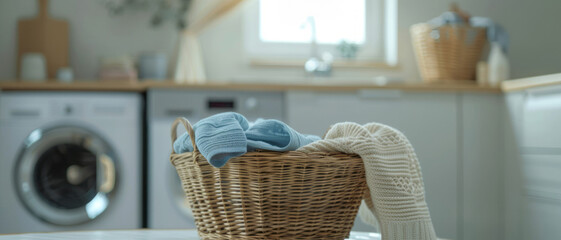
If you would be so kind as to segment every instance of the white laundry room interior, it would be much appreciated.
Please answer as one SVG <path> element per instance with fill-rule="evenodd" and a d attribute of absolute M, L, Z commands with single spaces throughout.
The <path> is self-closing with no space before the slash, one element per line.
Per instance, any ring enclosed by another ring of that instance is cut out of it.
<path fill-rule="evenodd" d="M 0 0 L 0 175 L 0 240 L 7 239 L 210 239 L 317 239 L 382 240 L 561 239 L 561 126 L 561 33 L 559 29 L 561 1 L 481 0 L 109 0 Z"/>

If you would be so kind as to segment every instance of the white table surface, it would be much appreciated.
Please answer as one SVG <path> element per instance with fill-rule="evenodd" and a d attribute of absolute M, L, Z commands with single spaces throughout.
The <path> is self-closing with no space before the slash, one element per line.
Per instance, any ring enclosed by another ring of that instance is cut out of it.
<path fill-rule="evenodd" d="M 110 230 L 106 231 L 88 231 L 66 232 L 40 233 L 15 234 L 13 235 L 0 235 L 0 240 L 68 240 L 72 239 L 85 240 L 180 240 L 199 240 L 196 230 Z M 381 240 L 380 235 L 377 233 L 355 232 L 351 232 L 350 238 L 347 240 Z"/>

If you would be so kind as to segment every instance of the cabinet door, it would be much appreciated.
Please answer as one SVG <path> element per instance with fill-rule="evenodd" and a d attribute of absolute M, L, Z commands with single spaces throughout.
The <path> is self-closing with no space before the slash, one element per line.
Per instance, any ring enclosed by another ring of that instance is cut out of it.
<path fill-rule="evenodd" d="M 504 203 L 504 239 L 515 240 L 522 239 L 522 222 L 523 216 L 520 208 L 523 204 L 522 184 L 521 169 L 521 154 L 522 116 L 526 94 L 523 92 L 508 93 L 504 97 L 505 108 L 503 113 L 504 147 L 504 176 L 503 180 L 505 188 Z"/>
<path fill-rule="evenodd" d="M 522 230 L 523 239 L 561 239 L 561 233 L 560 223 L 561 217 L 561 129 L 559 125 L 561 117 L 561 87 L 557 86 L 551 86 L 526 90 L 521 119 L 520 150 L 522 152 L 520 170 L 522 200 L 521 205 L 522 219 L 519 223 Z"/>
<path fill-rule="evenodd" d="M 524 199 L 522 210 L 524 214 L 522 227 L 523 229 L 523 239 L 561 239 L 561 230 L 560 226 L 561 214 L 561 173 L 561 155 L 556 154 L 552 155 L 544 154 L 522 154 L 522 171 Z"/>
<path fill-rule="evenodd" d="M 557 86 L 557 87 L 538 88 L 536 89 L 528 90 L 523 112 L 523 139 L 522 141 L 523 147 L 527 147 L 540 149 L 547 148 L 561 148 L 561 128 L 558 126 L 561 118 L 561 87 Z"/>
<path fill-rule="evenodd" d="M 549 239 L 561 239 L 561 229 L 559 225 L 561 213 L 561 199 L 552 199 L 532 196 L 527 198 L 524 210 L 525 216 L 523 219 L 524 227 L 523 239 L 548 240 Z"/>
<path fill-rule="evenodd" d="M 461 154 L 462 188 L 463 212 L 462 210 L 463 240 L 478 239 L 482 240 L 486 239 L 493 240 L 502 238 L 502 231 L 501 200 L 503 196 L 503 157 L 502 150 L 504 145 L 503 124 L 502 118 L 503 106 L 502 96 L 497 94 L 479 93 L 461 93 L 461 107 L 462 125 L 460 133 L 462 137 L 461 146 Z"/>
<path fill-rule="evenodd" d="M 323 135 L 330 125 L 338 122 L 351 121 L 359 123 L 378 122 L 386 124 L 398 129 L 406 135 L 415 149 L 420 161 L 425 184 L 426 198 L 438 237 L 457 239 L 458 197 L 458 185 L 457 168 L 458 164 L 457 133 L 457 97 L 455 93 L 411 93 L 394 90 L 363 90 L 365 91 L 343 93 L 323 92 L 302 92 L 296 91 L 287 93 L 287 119 L 291 126 L 304 133 Z"/>

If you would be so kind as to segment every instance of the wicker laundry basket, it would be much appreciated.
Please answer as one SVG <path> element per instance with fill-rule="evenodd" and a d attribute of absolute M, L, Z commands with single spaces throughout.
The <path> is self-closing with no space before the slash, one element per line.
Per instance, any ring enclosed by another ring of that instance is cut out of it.
<path fill-rule="evenodd" d="M 223 168 L 213 168 L 196 148 L 193 129 L 187 119 L 179 118 L 172 124 L 172 143 L 177 139 L 176 128 L 180 122 L 186 128 L 195 147 L 194 152 L 177 154 L 172 152 L 169 160 L 175 166 L 195 219 L 199 235 L 203 239 L 219 240 L 224 239 L 343 239 L 349 234 L 366 188 L 365 174 L 362 159 L 357 155 L 320 152 L 308 154 L 294 151 L 286 152 L 274 152 L 266 151 L 250 152 L 232 159 Z"/>
<path fill-rule="evenodd" d="M 485 28 L 472 27 L 468 25 L 461 24 L 440 26 L 436 28 L 426 23 L 412 25 L 410 31 L 419 69 L 422 77 L 425 82 L 455 82 L 465 80 L 471 81 L 475 80 L 476 65 L 481 55 L 486 43 L 486 33 Z"/>

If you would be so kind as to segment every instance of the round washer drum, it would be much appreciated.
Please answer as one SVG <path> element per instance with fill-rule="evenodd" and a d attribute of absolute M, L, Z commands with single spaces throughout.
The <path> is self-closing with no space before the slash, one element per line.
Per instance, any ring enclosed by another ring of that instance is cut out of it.
<path fill-rule="evenodd" d="M 90 221 L 96 218 L 108 208 L 110 199 L 110 194 L 114 191 L 116 183 L 116 163 L 117 159 L 113 150 L 108 143 L 95 133 L 84 128 L 76 126 L 61 126 L 45 129 L 35 129 L 25 140 L 15 167 L 15 187 L 19 197 L 29 211 L 41 220 L 58 225 L 74 225 Z"/>
<path fill-rule="evenodd" d="M 173 202 L 172 204 L 175 205 L 182 214 L 184 216 L 188 219 L 194 219 L 192 211 L 190 208 L 188 200 L 182 187 L 182 183 L 175 169 L 171 165 L 167 168 L 169 172 L 168 176 L 168 186 Z"/>

